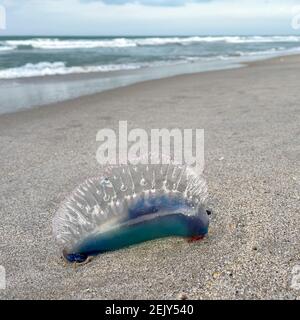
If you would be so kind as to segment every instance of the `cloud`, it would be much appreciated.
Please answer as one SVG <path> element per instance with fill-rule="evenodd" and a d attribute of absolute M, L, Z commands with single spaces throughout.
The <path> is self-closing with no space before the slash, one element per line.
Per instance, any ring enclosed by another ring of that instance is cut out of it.
<path fill-rule="evenodd" d="M 134 4 L 138 4 L 146 6 L 164 6 L 168 7 L 179 6 L 183 6 L 189 3 L 203 3 L 213 1 L 211 0 L 81 0 L 81 2 L 93 2 L 100 1 L 105 4 L 110 5 L 117 5 Z"/>
<path fill-rule="evenodd" d="M 300 32 L 291 28 L 291 23 L 293 15 L 292 9 L 294 5 L 299 4 L 299 0 L 157 0 L 25 0 L 0 0 L 6 8 L 7 16 L 7 30 L 1 30 L 1 34 L 44 35 L 135 35 L 201 35 L 248 34 L 295 34 Z"/>

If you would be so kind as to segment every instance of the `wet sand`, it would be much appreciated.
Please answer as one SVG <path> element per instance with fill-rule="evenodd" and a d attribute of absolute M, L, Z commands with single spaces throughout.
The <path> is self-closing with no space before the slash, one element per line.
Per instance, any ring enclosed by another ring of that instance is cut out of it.
<path fill-rule="evenodd" d="M 183 292 L 191 299 L 300 299 L 300 290 L 291 288 L 293 266 L 300 265 L 299 163 L 300 81 L 300 56 L 291 56 L 253 63 L 244 68 L 177 76 L 172 78 L 150 81 L 40 108 L 0 116 L 0 220 L 0 264 L 6 268 L 7 288 L 0 291 L 0 299 L 175 299 Z M 128 120 L 131 128 L 205 128 L 205 174 L 209 185 L 210 205 L 213 211 L 209 235 L 205 240 L 190 244 L 183 239 L 173 238 L 158 240 L 99 256 L 87 265 L 76 269 L 61 262 L 52 235 L 52 219 L 62 199 L 87 177 L 97 175 L 99 168 L 95 157 L 97 148 L 96 133 L 101 128 L 117 128 L 119 120 Z"/>

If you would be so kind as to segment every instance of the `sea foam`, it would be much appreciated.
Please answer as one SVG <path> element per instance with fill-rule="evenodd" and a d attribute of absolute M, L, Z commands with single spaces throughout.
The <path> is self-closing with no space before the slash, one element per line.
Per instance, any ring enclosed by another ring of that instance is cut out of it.
<path fill-rule="evenodd" d="M 40 38 L 11 40 L 1 41 L 0 45 L 14 49 L 22 48 L 26 47 L 29 48 L 49 50 L 70 49 L 82 49 L 105 48 L 119 48 L 126 47 L 149 46 L 158 46 L 174 44 L 175 45 L 187 45 L 201 43 L 207 43 L 220 42 L 236 44 L 251 43 L 265 43 L 288 42 L 300 42 L 300 36 L 195 36 L 193 37 L 157 37 L 135 38 L 106 38 L 101 39 L 97 38 L 91 39 L 70 39 L 48 38 Z"/>
<path fill-rule="evenodd" d="M 128 70 L 132 70 L 140 68 L 142 66 L 135 64 L 116 64 L 93 66 L 77 66 L 67 67 L 64 62 L 39 62 L 41 63 L 34 64 L 28 63 L 23 66 L 19 67 L 0 70 L 0 79 L 7 79 L 22 78 L 43 76 L 58 75 L 64 75 L 80 73 L 107 72 L 111 71 Z"/>

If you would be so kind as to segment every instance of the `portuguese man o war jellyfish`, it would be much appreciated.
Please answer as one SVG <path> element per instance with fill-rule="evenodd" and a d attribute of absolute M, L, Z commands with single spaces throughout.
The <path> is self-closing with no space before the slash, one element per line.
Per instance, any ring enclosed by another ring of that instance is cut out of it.
<path fill-rule="evenodd" d="M 202 239 L 208 232 L 209 220 L 208 216 L 210 212 L 205 209 L 207 194 L 207 185 L 202 175 L 197 175 L 191 167 L 177 165 L 170 161 L 168 164 L 151 164 L 123 165 L 107 167 L 99 177 L 89 179 L 74 190 L 72 194 L 63 201 L 53 220 L 53 232 L 64 259 L 69 262 L 81 264 L 90 260 L 93 256 L 150 240 L 172 236 L 186 237 L 191 241 Z"/>

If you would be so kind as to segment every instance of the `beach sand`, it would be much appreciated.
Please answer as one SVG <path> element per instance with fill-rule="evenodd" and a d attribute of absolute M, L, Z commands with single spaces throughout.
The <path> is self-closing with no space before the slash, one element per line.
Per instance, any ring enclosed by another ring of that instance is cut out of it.
<path fill-rule="evenodd" d="M 7 288 L 0 291 L 0 299 L 176 299 L 183 292 L 191 299 L 295 299 L 300 297 L 300 291 L 291 287 L 293 266 L 300 265 L 299 161 L 300 56 L 291 56 L 248 64 L 245 68 L 178 76 L 166 79 L 150 81 L 40 108 L 0 116 L 0 168 L 0 264 L 6 268 Z M 92 262 L 82 267 L 65 266 L 60 259 L 52 235 L 52 219 L 60 203 L 69 192 L 88 177 L 97 175 L 99 168 L 95 157 L 97 148 L 96 133 L 101 128 L 118 128 L 118 120 L 127 120 L 131 128 L 205 128 L 205 174 L 209 185 L 210 207 L 213 211 L 209 235 L 205 240 L 189 244 L 185 239 L 171 238 L 153 241 L 96 257 Z"/>

